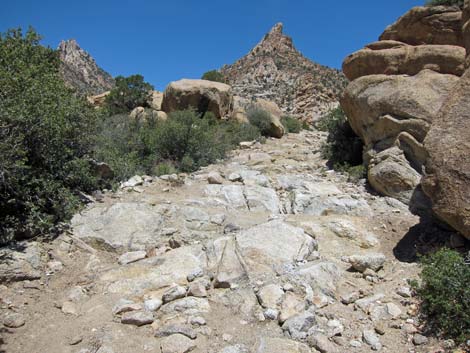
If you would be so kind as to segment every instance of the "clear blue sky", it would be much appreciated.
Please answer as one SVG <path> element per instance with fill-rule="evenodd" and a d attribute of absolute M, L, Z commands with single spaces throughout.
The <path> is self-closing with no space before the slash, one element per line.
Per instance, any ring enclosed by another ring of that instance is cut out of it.
<path fill-rule="evenodd" d="M 168 82 L 182 78 L 198 78 L 206 71 L 231 63 L 248 52 L 276 22 L 284 22 L 284 32 L 292 37 L 297 48 L 306 56 L 319 63 L 340 69 L 343 58 L 350 53 L 377 39 L 385 27 L 414 6 L 423 4 L 424 0 L 340 0 L 336 1 L 302 0 L 137 0 L 130 1 L 118 0 L 0 0 L 0 31 L 19 26 L 26 28 L 31 25 L 44 37 L 43 44 L 56 48 L 60 40 L 73 38 L 94 57 L 99 65 L 114 76 L 140 73 L 158 89 L 163 89 Z"/>

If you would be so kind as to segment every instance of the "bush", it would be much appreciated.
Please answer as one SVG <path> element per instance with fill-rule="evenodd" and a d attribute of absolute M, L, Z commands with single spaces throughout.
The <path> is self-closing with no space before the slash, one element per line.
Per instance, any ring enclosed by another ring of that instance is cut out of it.
<path fill-rule="evenodd" d="M 119 76 L 115 78 L 115 87 L 111 90 L 110 94 L 105 97 L 105 107 L 110 115 L 130 112 L 135 108 L 139 106 L 148 106 L 148 102 L 151 96 L 151 92 L 154 88 L 149 83 L 145 82 L 143 76 L 139 75 L 134 75 L 127 77 Z"/>
<path fill-rule="evenodd" d="M 154 119 L 140 120 L 132 120 L 125 114 L 114 116 L 104 120 L 100 129 L 101 133 L 97 140 L 95 151 L 95 158 L 109 163 L 119 180 L 124 180 L 136 174 L 154 174 L 158 175 L 175 173 L 179 171 L 190 172 L 214 162 L 225 157 L 227 152 L 235 147 L 242 141 L 260 139 L 260 131 L 251 125 L 232 122 L 218 121 L 210 112 L 201 118 L 196 112 L 189 110 L 172 112 L 166 121 L 158 121 Z"/>
<path fill-rule="evenodd" d="M 335 170 L 348 173 L 354 179 L 359 179 L 364 177 L 365 173 L 365 169 L 362 165 L 362 156 L 363 144 L 359 137 L 354 132 L 351 127 L 343 110 L 339 107 L 331 111 L 317 122 L 316 126 L 319 130 L 328 132 L 327 142 L 322 147 L 322 156 L 327 159 L 331 167 Z"/>
<path fill-rule="evenodd" d="M 207 80 L 216 82 L 225 83 L 225 79 L 224 75 L 220 72 L 216 70 L 212 70 L 203 74 L 201 78 L 204 80 Z"/>
<path fill-rule="evenodd" d="M 281 122 L 284 127 L 286 132 L 289 133 L 299 133 L 303 128 L 303 123 L 297 119 L 290 116 L 284 116 L 281 118 Z"/>
<path fill-rule="evenodd" d="M 263 110 L 257 107 L 252 106 L 247 109 L 247 113 L 248 119 L 250 124 L 256 127 L 260 132 L 262 136 L 269 136 L 271 128 L 271 117 L 270 113 Z"/>
<path fill-rule="evenodd" d="M 445 336 L 456 339 L 459 343 L 470 339 L 470 264 L 465 262 L 464 258 L 457 252 L 449 249 L 441 249 L 435 253 L 421 258 L 421 265 L 422 269 L 421 278 L 422 282 L 420 286 L 414 284 L 418 295 L 422 301 L 420 309 L 427 321 L 428 327 L 432 332 L 437 332 Z"/>
<path fill-rule="evenodd" d="M 98 183 L 91 173 L 88 159 L 88 153 L 92 145 L 92 138 L 97 116 L 93 108 L 88 105 L 85 100 L 66 87 L 59 73 L 59 59 L 56 51 L 39 45 L 40 37 L 32 28 L 24 35 L 20 29 L 8 31 L 0 36 L 0 210 L 0 244 L 15 239 L 31 237 L 48 232 L 57 222 L 65 220 L 71 216 L 79 204 L 78 191 L 92 191 Z"/>
<path fill-rule="evenodd" d="M 449 6 L 458 6 L 462 8 L 464 4 L 464 0 L 429 0 L 426 2 L 426 6 L 436 6 L 440 5 Z"/>

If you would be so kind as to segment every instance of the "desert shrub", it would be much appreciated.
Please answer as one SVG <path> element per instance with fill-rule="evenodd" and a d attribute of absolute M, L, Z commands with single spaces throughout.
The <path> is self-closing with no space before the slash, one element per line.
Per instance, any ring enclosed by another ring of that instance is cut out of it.
<path fill-rule="evenodd" d="M 426 3 L 427 6 L 436 6 L 440 5 L 449 6 L 456 6 L 463 7 L 464 3 L 464 0 L 428 0 Z"/>
<path fill-rule="evenodd" d="M 59 59 L 56 52 L 39 44 L 40 36 L 31 28 L 24 35 L 19 28 L 0 35 L 0 232 L 0 244 L 14 239 L 36 236 L 50 231 L 57 223 L 70 217 L 79 204 L 78 191 L 92 191 L 98 183 L 91 173 L 88 159 L 88 153 L 92 145 L 92 140 L 97 114 L 84 99 L 76 96 L 73 91 L 66 87 L 59 73 Z"/>
<path fill-rule="evenodd" d="M 119 76 L 115 78 L 115 86 L 110 93 L 105 99 L 105 107 L 110 115 L 130 112 L 130 111 L 139 106 L 147 107 L 153 87 L 152 85 L 144 81 L 143 75 L 132 75 L 128 77 Z"/>
<path fill-rule="evenodd" d="M 247 113 L 248 119 L 250 124 L 258 128 L 262 136 L 269 136 L 271 128 L 271 117 L 270 113 L 259 108 L 254 106 L 247 108 Z"/>
<path fill-rule="evenodd" d="M 420 264 L 422 268 L 421 279 L 421 285 L 413 283 L 418 295 L 422 301 L 420 309 L 427 321 L 430 331 L 439 333 L 447 337 L 453 338 L 460 342 L 464 342 L 470 339 L 470 265 L 458 252 L 444 248 L 430 255 L 421 258 Z"/>
<path fill-rule="evenodd" d="M 242 141 L 260 139 L 260 134 L 256 127 L 243 123 L 219 121 L 210 113 L 206 113 L 202 118 L 193 110 L 172 112 L 166 121 L 158 121 L 154 119 L 138 120 L 132 119 L 126 114 L 116 115 L 103 120 L 100 129 L 100 136 L 96 139 L 95 154 L 95 159 L 107 162 L 112 167 L 118 180 L 124 180 L 136 174 L 153 174 L 157 175 L 170 174 L 180 171 L 185 172 L 190 172 L 214 162 L 225 157 L 227 152 L 235 147 Z"/>
<path fill-rule="evenodd" d="M 331 167 L 338 171 L 345 172 L 355 179 L 363 178 L 366 170 L 362 166 L 362 156 L 363 144 L 359 137 L 354 132 L 351 127 L 343 110 L 339 107 L 332 110 L 318 121 L 316 125 L 317 129 L 328 132 L 327 142 L 322 147 L 322 156 L 327 159 Z"/>
<path fill-rule="evenodd" d="M 303 123 L 297 119 L 293 117 L 289 116 L 284 116 L 281 118 L 281 122 L 284 127 L 286 132 L 289 133 L 299 133 L 303 128 Z"/>
<path fill-rule="evenodd" d="M 212 70 L 203 74 L 201 78 L 204 80 L 207 80 L 217 82 L 225 83 L 225 79 L 224 75 L 220 72 L 216 70 Z"/>

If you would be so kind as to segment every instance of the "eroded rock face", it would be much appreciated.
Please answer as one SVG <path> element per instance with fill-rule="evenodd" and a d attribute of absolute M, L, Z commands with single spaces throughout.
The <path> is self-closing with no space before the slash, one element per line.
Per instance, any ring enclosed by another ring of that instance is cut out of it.
<path fill-rule="evenodd" d="M 216 118 L 220 118 L 228 116 L 232 110 L 233 102 L 233 97 L 232 90 L 230 86 L 222 83 L 204 80 L 197 80 L 183 79 L 169 84 L 164 93 L 161 105 L 162 110 L 168 113 L 178 110 L 193 108 L 202 113 L 209 112 L 213 113 Z"/>
<path fill-rule="evenodd" d="M 426 164 L 426 172 L 423 182 L 423 189 L 433 202 L 433 210 L 438 216 L 460 232 L 466 237 L 470 239 L 470 117 L 470 70 L 467 70 L 443 106 L 426 137 L 424 145 L 429 155 Z"/>
<path fill-rule="evenodd" d="M 111 75 L 100 68 L 90 54 L 89 54 L 80 47 L 76 41 L 72 39 L 73 40 L 62 41 L 59 45 L 58 50 L 61 63 L 60 71 L 65 82 L 71 87 L 76 89 L 80 93 L 88 95 L 95 95 L 103 93 L 113 88 L 115 83 Z"/>
<path fill-rule="evenodd" d="M 373 44 L 347 57 L 343 64 L 343 71 L 350 81 L 360 77 L 368 75 L 379 74 L 396 75 L 400 74 L 415 75 L 424 69 L 430 69 L 437 72 L 445 74 L 451 74 L 459 76 L 463 74 L 465 57 L 465 49 L 459 46 L 445 45 L 426 45 L 412 46 L 402 43 L 389 40 L 386 44 L 392 47 L 375 45 Z"/>
<path fill-rule="evenodd" d="M 462 17 L 462 13 L 458 7 L 437 6 L 431 7 L 415 7 L 409 11 L 386 29 L 380 37 L 380 40 L 395 40 L 404 42 L 412 45 L 427 44 L 442 44 L 462 46 L 461 21 Z"/>

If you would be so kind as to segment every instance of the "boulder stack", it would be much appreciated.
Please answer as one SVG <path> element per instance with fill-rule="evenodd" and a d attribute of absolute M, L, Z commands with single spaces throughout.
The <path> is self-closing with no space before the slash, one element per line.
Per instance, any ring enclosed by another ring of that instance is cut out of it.
<path fill-rule="evenodd" d="M 446 99 L 451 95 L 453 88 L 465 70 L 465 51 L 460 22 L 463 13 L 456 7 L 435 6 L 437 7 L 417 7 L 412 9 L 385 30 L 380 39 L 346 58 L 343 64 L 343 71 L 351 82 L 346 89 L 341 101 L 352 128 L 365 143 L 364 160 L 368 167 L 368 175 L 371 185 L 382 194 L 396 198 L 420 210 L 427 209 L 430 205 L 421 190 L 420 181 L 427 155 L 426 147 L 424 141 Z"/>

